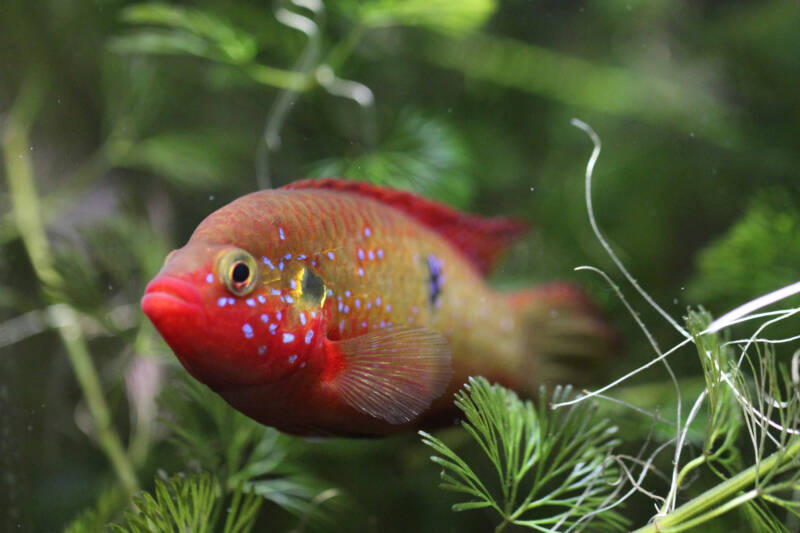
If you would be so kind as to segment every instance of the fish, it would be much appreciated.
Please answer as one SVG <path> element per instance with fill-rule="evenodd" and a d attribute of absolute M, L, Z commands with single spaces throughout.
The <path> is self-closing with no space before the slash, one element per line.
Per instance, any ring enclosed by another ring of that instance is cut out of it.
<path fill-rule="evenodd" d="M 329 178 L 297 181 L 281 188 L 250 193 L 213 212 L 198 225 L 185 246 L 170 253 L 160 271 L 147 286 L 140 306 L 190 375 L 209 387 L 235 408 L 258 422 L 291 434 L 308 436 L 376 437 L 451 424 L 458 418 L 452 396 L 472 376 L 480 375 L 524 394 L 534 392 L 541 384 L 585 379 L 616 351 L 613 328 L 581 290 L 566 282 L 554 282 L 510 293 L 498 292 L 485 279 L 507 248 L 528 230 L 527 224 L 508 217 L 489 218 L 468 214 L 409 192 L 359 182 Z"/>

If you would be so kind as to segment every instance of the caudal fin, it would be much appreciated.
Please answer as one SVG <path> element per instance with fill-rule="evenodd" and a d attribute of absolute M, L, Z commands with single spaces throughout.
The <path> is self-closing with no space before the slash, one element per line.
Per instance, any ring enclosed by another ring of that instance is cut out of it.
<path fill-rule="evenodd" d="M 620 352 L 620 342 L 609 323 L 581 290 L 570 284 L 558 282 L 518 292 L 509 296 L 511 306 L 515 308 L 525 329 L 531 384 L 547 382 L 582 384 L 600 379 L 603 366 L 609 358 Z"/>

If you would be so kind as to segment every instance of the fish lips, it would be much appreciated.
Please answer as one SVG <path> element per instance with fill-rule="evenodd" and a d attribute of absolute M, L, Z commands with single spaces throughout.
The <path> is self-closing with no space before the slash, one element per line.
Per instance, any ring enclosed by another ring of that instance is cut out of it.
<path fill-rule="evenodd" d="M 173 276 L 158 276 L 148 284 L 141 302 L 142 309 L 145 314 L 164 337 L 170 345 L 181 344 L 181 337 L 190 337 L 206 325 L 206 316 L 201 293 L 193 284 Z"/>

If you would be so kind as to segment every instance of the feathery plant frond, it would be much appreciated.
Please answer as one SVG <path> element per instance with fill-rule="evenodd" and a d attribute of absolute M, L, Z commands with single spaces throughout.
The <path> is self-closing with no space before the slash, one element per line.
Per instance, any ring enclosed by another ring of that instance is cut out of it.
<path fill-rule="evenodd" d="M 420 432 L 423 442 L 437 451 L 432 461 L 443 466 L 441 488 L 468 495 L 472 500 L 452 506 L 455 511 L 492 507 L 503 519 L 495 531 L 502 531 L 509 523 L 540 531 L 571 530 L 592 520 L 592 528 L 597 531 L 624 530 L 625 520 L 613 510 L 594 515 L 595 511 L 611 501 L 618 478 L 618 470 L 610 455 L 618 442 L 615 436 L 616 428 L 596 415 L 595 406 L 585 402 L 575 407 L 551 411 L 545 389 L 541 388 L 538 408 L 529 401 L 521 401 L 514 392 L 480 378 L 471 378 L 463 390 L 456 393 L 456 404 L 467 416 L 462 425 L 482 449 L 497 475 L 497 487 L 490 487 L 476 472 L 478 465 L 469 464 L 439 439 L 425 432 Z M 557 402 L 572 395 L 571 388 L 556 387 L 551 400 Z"/>
<path fill-rule="evenodd" d="M 315 498 L 325 488 L 312 478 L 295 475 L 288 461 L 290 438 L 281 434 L 273 428 L 265 427 L 231 408 L 223 400 L 199 383 L 187 378 L 180 381 L 171 393 L 182 395 L 180 400 L 167 402 L 174 418 L 168 423 L 171 430 L 170 439 L 191 468 L 208 470 L 221 479 L 225 490 L 233 490 L 239 486 L 245 486 L 263 498 L 298 516 L 313 514 L 312 523 L 318 518 L 323 518 Z"/>
<path fill-rule="evenodd" d="M 723 344 L 718 333 L 702 334 L 713 320 L 711 314 L 701 307 L 696 311 L 690 310 L 686 319 L 687 328 L 693 338 L 705 379 L 707 402 L 709 413 L 702 456 L 695 463 L 705 462 L 718 476 L 724 479 L 734 471 L 741 468 L 740 457 L 737 447 L 737 443 L 741 427 L 741 417 L 732 390 L 725 381 L 726 373 L 737 370 L 731 363 L 731 346 Z M 725 469 L 725 474 L 717 470 L 718 463 Z"/>
<path fill-rule="evenodd" d="M 741 407 L 742 418 L 753 447 L 755 464 L 733 475 L 669 513 L 659 517 L 651 524 L 636 531 L 643 533 L 687 531 L 744 505 L 745 516 L 755 531 L 790 531 L 786 521 L 779 518 L 775 512 L 782 510 L 796 520 L 800 515 L 800 503 L 795 496 L 800 488 L 800 399 L 796 382 L 791 379 L 784 367 L 778 364 L 770 346 L 763 347 L 756 345 L 756 355 L 744 354 L 751 375 L 731 370 L 732 378 L 725 379 Z"/>
<path fill-rule="evenodd" d="M 227 533 L 246 533 L 251 531 L 263 500 L 252 492 L 244 493 L 242 487 L 235 489 L 225 508 L 226 499 L 217 480 L 206 473 L 189 477 L 175 476 L 165 481 L 156 479 L 154 495 L 144 492 L 133 498 L 135 511 L 126 513 L 124 525 L 111 525 L 112 529 L 119 533 L 158 533 L 191 531 L 193 533 L 220 532 Z M 222 524 L 223 508 L 225 519 Z"/>
<path fill-rule="evenodd" d="M 763 294 L 796 281 L 800 275 L 800 217 L 797 202 L 789 191 L 778 188 L 761 192 L 752 199 L 742 217 L 722 236 L 698 254 L 698 272 L 696 278 L 687 286 L 687 291 L 695 301 L 701 301 L 710 306 L 727 307 L 748 299 L 754 294 Z"/>
<path fill-rule="evenodd" d="M 128 505 L 129 495 L 116 486 L 110 486 L 102 490 L 94 506 L 82 512 L 64 528 L 64 533 L 100 533 L 106 531 L 107 524 L 116 516 Z"/>

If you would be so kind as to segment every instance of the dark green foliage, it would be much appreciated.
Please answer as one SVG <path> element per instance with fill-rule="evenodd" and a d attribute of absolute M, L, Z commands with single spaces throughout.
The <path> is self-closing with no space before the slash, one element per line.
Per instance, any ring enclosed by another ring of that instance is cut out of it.
<path fill-rule="evenodd" d="M 399 117 L 397 125 L 386 141 L 368 153 L 354 158 L 323 160 L 314 165 L 309 174 L 316 177 L 345 176 L 349 178 L 416 192 L 458 207 L 468 207 L 474 193 L 472 180 L 470 176 L 470 160 L 463 142 L 452 128 L 444 121 L 425 118 L 417 114 Z"/>
<path fill-rule="evenodd" d="M 800 279 L 800 214 L 795 199 L 786 190 L 774 190 L 761 193 L 751 201 L 741 219 L 720 238 L 701 253 L 698 259 L 698 275 L 689 288 L 692 295 L 700 301 L 719 307 L 720 311 L 754 295 L 767 293 Z"/>
<path fill-rule="evenodd" d="M 210 471 L 215 474 L 227 490 L 243 486 L 266 499 L 301 517 L 315 509 L 314 499 L 323 489 L 307 475 L 299 475 L 289 459 L 291 440 L 273 429 L 261 425 L 230 408 L 224 401 L 203 385 L 185 378 L 179 381 L 162 399 L 165 407 L 167 425 L 170 429 L 170 439 L 188 468 Z"/>

